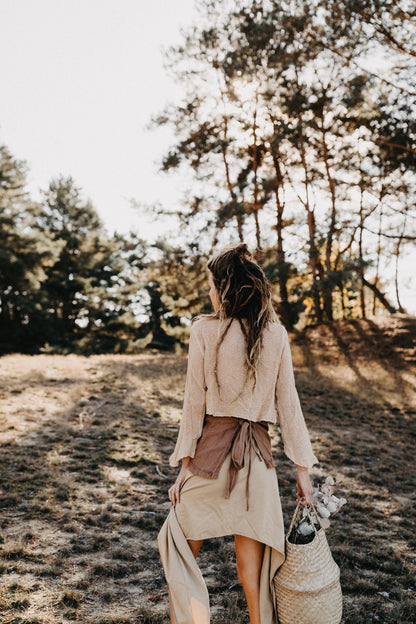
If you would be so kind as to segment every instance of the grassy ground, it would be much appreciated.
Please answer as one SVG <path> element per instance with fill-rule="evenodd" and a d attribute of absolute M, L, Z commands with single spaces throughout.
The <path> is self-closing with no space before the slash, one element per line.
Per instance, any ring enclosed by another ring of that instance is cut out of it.
<path fill-rule="evenodd" d="M 1 493 L 0 621 L 4 624 L 64 623 L 101 624 L 156 624 L 169 623 L 167 589 L 161 569 L 155 537 L 170 507 L 166 492 L 178 473 L 167 464 L 176 439 L 183 393 L 186 358 L 172 355 L 104 356 L 32 356 L 10 355 L 0 359 L 0 449 Z M 333 520 L 327 536 L 342 573 L 345 624 L 377 623 L 416 624 L 415 445 L 416 400 L 416 319 L 395 317 L 313 328 L 298 338 L 291 337 L 297 383 L 315 452 L 322 461 L 312 474 L 316 483 L 329 474 L 336 478 L 338 495 L 347 497 L 348 503 Z M 236 574 L 232 536 L 204 542 L 198 560 L 210 592 L 213 624 L 247 624 L 245 597 Z M 272 432 L 283 504 L 287 521 L 294 506 L 295 472 L 284 455 L 274 426 Z"/>

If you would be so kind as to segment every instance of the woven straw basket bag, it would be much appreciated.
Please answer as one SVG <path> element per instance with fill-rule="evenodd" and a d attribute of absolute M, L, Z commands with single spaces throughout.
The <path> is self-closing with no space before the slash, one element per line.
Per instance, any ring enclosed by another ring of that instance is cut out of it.
<path fill-rule="evenodd" d="M 339 624 L 342 617 L 342 597 L 339 568 L 333 558 L 329 547 L 324 529 L 320 527 L 317 531 L 312 521 L 308 507 L 305 506 L 311 524 L 315 531 L 314 539 L 308 544 L 292 544 L 288 539 L 300 510 L 300 502 L 296 509 L 288 532 L 286 536 L 286 559 L 274 577 L 274 583 L 279 624 Z M 319 520 L 319 516 L 311 504 L 315 517 Z"/>

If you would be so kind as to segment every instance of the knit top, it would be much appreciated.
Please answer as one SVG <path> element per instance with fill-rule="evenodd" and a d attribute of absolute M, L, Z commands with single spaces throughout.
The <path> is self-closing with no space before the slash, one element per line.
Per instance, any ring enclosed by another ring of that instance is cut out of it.
<path fill-rule="evenodd" d="M 280 425 L 286 455 L 297 465 L 309 467 L 318 462 L 313 452 L 295 384 L 288 334 L 282 325 L 271 323 L 263 331 L 263 344 L 256 371 L 256 384 L 247 378 L 246 355 L 246 342 L 238 320 L 234 319 L 219 349 L 216 365 L 216 344 L 229 321 L 202 317 L 191 328 L 182 418 L 175 448 L 168 461 L 172 467 L 177 466 L 180 459 L 195 456 L 196 446 L 201 435 L 206 412 L 216 417 L 227 416 L 242 418 L 256 422 L 263 421 Z M 218 389 L 215 374 L 215 364 L 217 368 Z"/>

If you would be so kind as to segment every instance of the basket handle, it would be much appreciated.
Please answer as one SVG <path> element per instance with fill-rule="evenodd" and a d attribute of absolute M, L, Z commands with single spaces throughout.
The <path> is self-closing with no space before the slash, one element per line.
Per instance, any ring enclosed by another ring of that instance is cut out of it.
<path fill-rule="evenodd" d="M 314 505 L 311 501 L 310 503 L 304 506 L 309 519 L 311 525 L 316 535 L 317 534 L 317 530 L 313 521 L 312 520 L 310 512 L 309 507 L 311 507 L 318 522 L 320 528 L 323 528 L 318 514 Z M 298 503 L 293 515 L 291 523 L 288 532 L 290 534 L 297 519 L 300 512 L 302 498 Z"/>

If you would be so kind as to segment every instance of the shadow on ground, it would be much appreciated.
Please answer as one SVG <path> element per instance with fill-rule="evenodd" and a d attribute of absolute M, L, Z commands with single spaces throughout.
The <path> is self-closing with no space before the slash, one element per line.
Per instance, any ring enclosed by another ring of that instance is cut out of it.
<path fill-rule="evenodd" d="M 166 492 L 178 473 L 167 464 L 177 436 L 187 359 L 173 355 L 145 356 L 7 356 L 0 361 L 0 397 L 2 410 L 1 485 L 1 621 L 17 624 L 76 622 L 88 624 L 168 623 L 168 597 L 156 544 L 157 533 L 170 507 Z M 321 464 L 314 470 L 315 483 L 330 474 L 336 478 L 338 494 L 347 497 L 348 503 L 332 522 L 327 536 L 342 573 L 345 624 L 375 623 L 400 624 L 415 622 L 415 534 L 413 521 L 415 502 L 415 319 L 401 318 L 354 322 L 312 329 L 292 341 L 297 383 L 313 445 Z M 236 574 L 232 536 L 204 542 L 198 560 L 210 593 L 213 623 L 247 624 L 245 597 Z M 271 429 L 283 507 L 287 523 L 295 504 L 295 473 L 290 461 L 284 456 L 276 427 Z"/>

